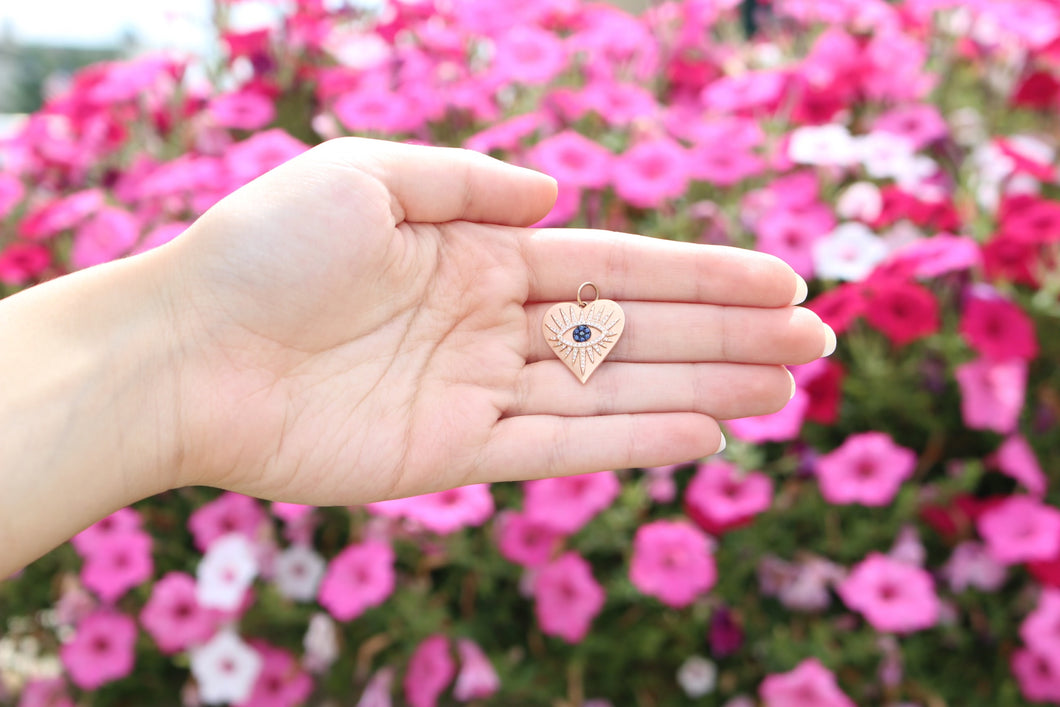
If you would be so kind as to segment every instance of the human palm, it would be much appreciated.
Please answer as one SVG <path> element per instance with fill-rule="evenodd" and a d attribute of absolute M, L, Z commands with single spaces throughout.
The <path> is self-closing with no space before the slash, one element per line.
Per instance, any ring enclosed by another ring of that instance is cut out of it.
<path fill-rule="evenodd" d="M 181 414 L 186 460 L 182 482 L 216 485 L 263 497 L 317 504 L 351 504 L 443 489 L 467 483 L 536 477 L 684 461 L 713 453 L 721 441 L 715 419 L 773 412 L 790 398 L 790 378 L 780 365 L 806 362 L 826 351 L 828 332 L 813 313 L 790 306 L 798 278 L 779 260 L 745 251 L 675 243 L 597 231 L 528 228 L 549 210 L 555 186 L 545 177 L 466 152 L 348 139 L 325 144 L 247 186 L 211 210 L 171 249 L 181 266 L 178 332 L 184 345 Z M 539 328 L 549 304 L 572 299 L 579 283 L 590 279 L 626 309 L 627 330 L 611 356 L 584 386 L 550 353 Z"/>

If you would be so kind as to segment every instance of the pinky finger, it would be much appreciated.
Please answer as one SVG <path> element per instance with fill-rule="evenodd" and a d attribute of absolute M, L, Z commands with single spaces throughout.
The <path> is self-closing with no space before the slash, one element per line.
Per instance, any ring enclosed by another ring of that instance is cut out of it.
<path fill-rule="evenodd" d="M 689 412 L 624 414 L 583 417 L 566 417 L 546 415 L 525 415 L 503 419 L 496 424 L 471 483 L 520 480 L 572 475 L 613 469 L 650 467 L 687 462 L 721 451 L 724 443 L 718 423 L 710 416 Z"/>

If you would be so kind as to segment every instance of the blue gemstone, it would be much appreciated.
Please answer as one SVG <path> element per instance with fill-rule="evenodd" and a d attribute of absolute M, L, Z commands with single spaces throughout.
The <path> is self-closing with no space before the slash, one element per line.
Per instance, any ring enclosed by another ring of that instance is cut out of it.
<path fill-rule="evenodd" d="M 591 329 L 585 325 L 578 325 L 573 331 L 572 337 L 575 341 L 580 343 L 588 341 L 591 337 Z"/>

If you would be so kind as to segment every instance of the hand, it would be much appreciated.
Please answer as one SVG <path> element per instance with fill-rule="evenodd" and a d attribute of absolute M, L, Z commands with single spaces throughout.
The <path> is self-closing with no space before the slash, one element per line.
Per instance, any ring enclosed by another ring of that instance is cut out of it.
<path fill-rule="evenodd" d="M 552 179 L 474 153 L 348 138 L 326 143 L 255 181 L 215 206 L 186 233 L 163 250 L 177 277 L 173 288 L 183 463 L 176 483 L 214 485 L 261 497 L 322 505 L 351 504 L 422 493 L 470 483 L 530 478 L 687 461 L 716 452 L 722 440 L 716 419 L 772 413 L 789 401 L 793 383 L 781 365 L 808 362 L 834 346 L 834 337 L 812 312 L 789 305 L 805 295 L 805 284 L 780 260 L 750 251 L 679 243 L 599 231 L 528 228 L 547 213 L 556 194 Z M 589 279 L 626 310 L 626 331 L 611 355 L 584 387 L 548 349 L 539 331 L 545 311 L 552 302 L 573 300 L 578 284 Z"/>

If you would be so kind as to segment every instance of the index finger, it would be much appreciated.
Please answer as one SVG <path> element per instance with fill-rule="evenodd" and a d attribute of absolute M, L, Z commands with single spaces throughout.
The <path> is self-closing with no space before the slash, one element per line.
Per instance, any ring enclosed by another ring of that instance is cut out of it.
<path fill-rule="evenodd" d="M 530 277 L 529 302 L 567 301 L 573 299 L 580 283 L 590 281 L 599 287 L 600 298 L 609 299 L 704 303 L 758 307 L 782 307 L 800 303 L 807 296 L 806 283 L 790 266 L 774 256 L 734 247 L 686 243 L 621 233 L 586 229 L 540 229 L 527 232 L 521 244 Z"/>

